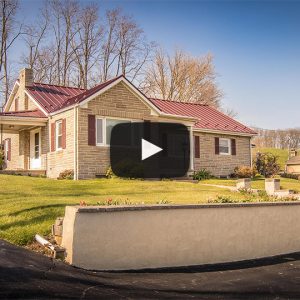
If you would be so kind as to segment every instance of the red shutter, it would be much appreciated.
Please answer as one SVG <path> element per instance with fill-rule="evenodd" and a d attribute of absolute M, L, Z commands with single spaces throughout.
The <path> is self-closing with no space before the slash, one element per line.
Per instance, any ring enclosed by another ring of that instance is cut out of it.
<path fill-rule="evenodd" d="M 218 155 L 219 155 L 219 138 L 217 137 L 215 137 L 215 154 Z"/>
<path fill-rule="evenodd" d="M 56 126 L 55 122 L 51 124 L 51 150 L 52 152 L 55 151 L 55 128 L 56 130 L 55 126 L 56 128 L 55 124 Z"/>
<path fill-rule="evenodd" d="M 96 120 L 95 115 L 88 115 L 88 145 L 93 146 L 97 145 L 96 144 Z"/>
<path fill-rule="evenodd" d="M 199 136 L 194 136 L 194 153 L 195 151 L 194 156 L 196 158 L 200 158 L 200 141 Z"/>
<path fill-rule="evenodd" d="M 231 139 L 231 155 L 236 155 L 236 140 L 235 139 Z"/>
<path fill-rule="evenodd" d="M 11 140 L 9 137 L 7 140 L 7 145 L 8 149 L 7 154 L 7 160 L 10 161 L 11 161 Z"/>
<path fill-rule="evenodd" d="M 66 119 L 62 119 L 62 149 L 66 149 Z"/>

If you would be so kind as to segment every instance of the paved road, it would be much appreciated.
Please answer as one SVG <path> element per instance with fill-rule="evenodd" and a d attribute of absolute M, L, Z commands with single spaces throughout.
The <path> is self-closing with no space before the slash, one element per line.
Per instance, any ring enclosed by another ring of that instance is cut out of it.
<path fill-rule="evenodd" d="M 188 299 L 192 298 L 199 299 L 300 299 L 300 253 L 273 258 L 234 264 L 157 271 L 139 272 L 90 272 L 74 268 L 59 261 L 52 260 L 39 254 L 35 253 L 0 240 L 0 299 Z"/>

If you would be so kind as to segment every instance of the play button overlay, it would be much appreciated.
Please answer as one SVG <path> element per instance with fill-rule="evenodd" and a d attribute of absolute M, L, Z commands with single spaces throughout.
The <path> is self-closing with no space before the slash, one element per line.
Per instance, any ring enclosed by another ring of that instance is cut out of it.
<path fill-rule="evenodd" d="M 115 125 L 112 129 L 110 143 L 110 157 L 111 167 L 114 174 L 119 177 L 130 178 L 172 178 L 185 176 L 189 169 L 190 157 L 190 151 L 189 132 L 186 126 L 177 123 L 143 122 L 129 122 Z"/>
<path fill-rule="evenodd" d="M 142 160 L 144 160 L 159 152 L 163 150 L 163 149 L 155 145 L 154 144 L 149 142 L 144 139 L 142 139 L 142 152 L 141 150 L 142 156 Z"/>

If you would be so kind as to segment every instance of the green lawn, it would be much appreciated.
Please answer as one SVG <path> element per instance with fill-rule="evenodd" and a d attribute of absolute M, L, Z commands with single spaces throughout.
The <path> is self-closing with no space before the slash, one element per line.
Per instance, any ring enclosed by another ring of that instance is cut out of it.
<path fill-rule="evenodd" d="M 286 189 L 293 190 L 300 193 L 300 181 L 293 179 L 284 178 L 280 178 L 281 183 L 281 187 L 282 189 Z M 210 184 L 214 184 L 226 186 L 235 186 L 237 180 L 233 179 L 221 179 L 223 180 L 217 179 L 210 179 L 208 180 L 202 181 L 202 183 Z M 252 183 L 251 185 L 253 189 L 264 189 L 264 179 L 260 177 L 255 177 L 257 178 L 252 179 Z"/>
<path fill-rule="evenodd" d="M 76 181 L 66 180 L 62 181 L 40 178 L 0 175 L 0 237 L 7 240 L 20 245 L 24 245 L 32 241 L 35 233 L 46 234 L 50 233 L 50 226 L 58 216 L 64 216 L 64 209 L 66 205 L 75 205 L 80 203 L 80 201 L 84 201 L 88 204 L 93 204 L 110 199 L 114 201 L 137 203 L 155 203 L 159 202 L 184 203 L 197 203 L 206 202 L 210 199 L 222 194 L 236 199 L 239 195 L 223 189 L 197 184 L 172 181 L 149 181 L 133 180 L 111 179 L 103 179 L 80 181 Z"/>
<path fill-rule="evenodd" d="M 277 156 L 278 156 L 278 163 L 280 164 L 281 170 L 284 170 L 285 168 L 285 164 L 288 159 L 288 150 L 286 149 L 267 148 L 253 148 L 252 151 L 253 157 L 254 159 L 256 154 L 259 150 L 262 153 L 269 152 Z"/>
<path fill-rule="evenodd" d="M 0 238 L 5 239 L 19 245 L 26 245 L 32 241 L 36 233 L 44 235 L 49 235 L 51 226 L 57 217 L 64 215 L 64 209 L 66 205 L 78 205 L 80 201 L 84 201 L 88 204 L 97 204 L 97 202 L 104 202 L 109 199 L 122 203 L 127 202 L 131 204 L 144 204 L 167 203 L 175 204 L 180 203 L 184 204 L 201 203 L 205 203 L 219 196 L 240 201 L 244 201 L 247 196 L 240 193 L 235 193 L 225 189 L 206 185 L 206 183 L 213 184 L 235 186 L 235 180 L 214 179 L 202 181 L 198 184 L 185 182 L 169 181 L 153 181 L 110 179 L 103 179 L 80 181 L 65 180 L 61 181 L 39 178 L 16 176 L 0 175 Z M 282 179 L 282 187 L 286 189 L 292 189 L 300 191 L 300 182 L 292 179 Z M 263 179 L 256 179 L 253 183 L 252 187 L 262 189 L 264 184 Z M 253 201 L 258 201 L 255 197 Z"/>

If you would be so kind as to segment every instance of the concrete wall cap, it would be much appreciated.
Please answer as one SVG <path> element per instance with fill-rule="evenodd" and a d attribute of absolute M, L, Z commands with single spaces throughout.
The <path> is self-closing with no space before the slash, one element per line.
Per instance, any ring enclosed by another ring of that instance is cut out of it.
<path fill-rule="evenodd" d="M 268 182 L 280 182 L 280 179 L 278 178 L 266 178 L 265 181 Z"/>
<path fill-rule="evenodd" d="M 281 201 L 283 202 L 277 201 L 279 202 L 268 202 L 246 203 L 230 203 L 222 204 L 224 203 L 201 204 L 179 205 L 142 205 L 106 206 L 66 206 L 66 209 L 76 210 L 77 213 L 92 213 L 113 212 L 132 211 L 155 210 L 183 209 L 199 209 L 220 208 L 249 207 L 279 206 L 300 205 L 300 201 Z"/>

